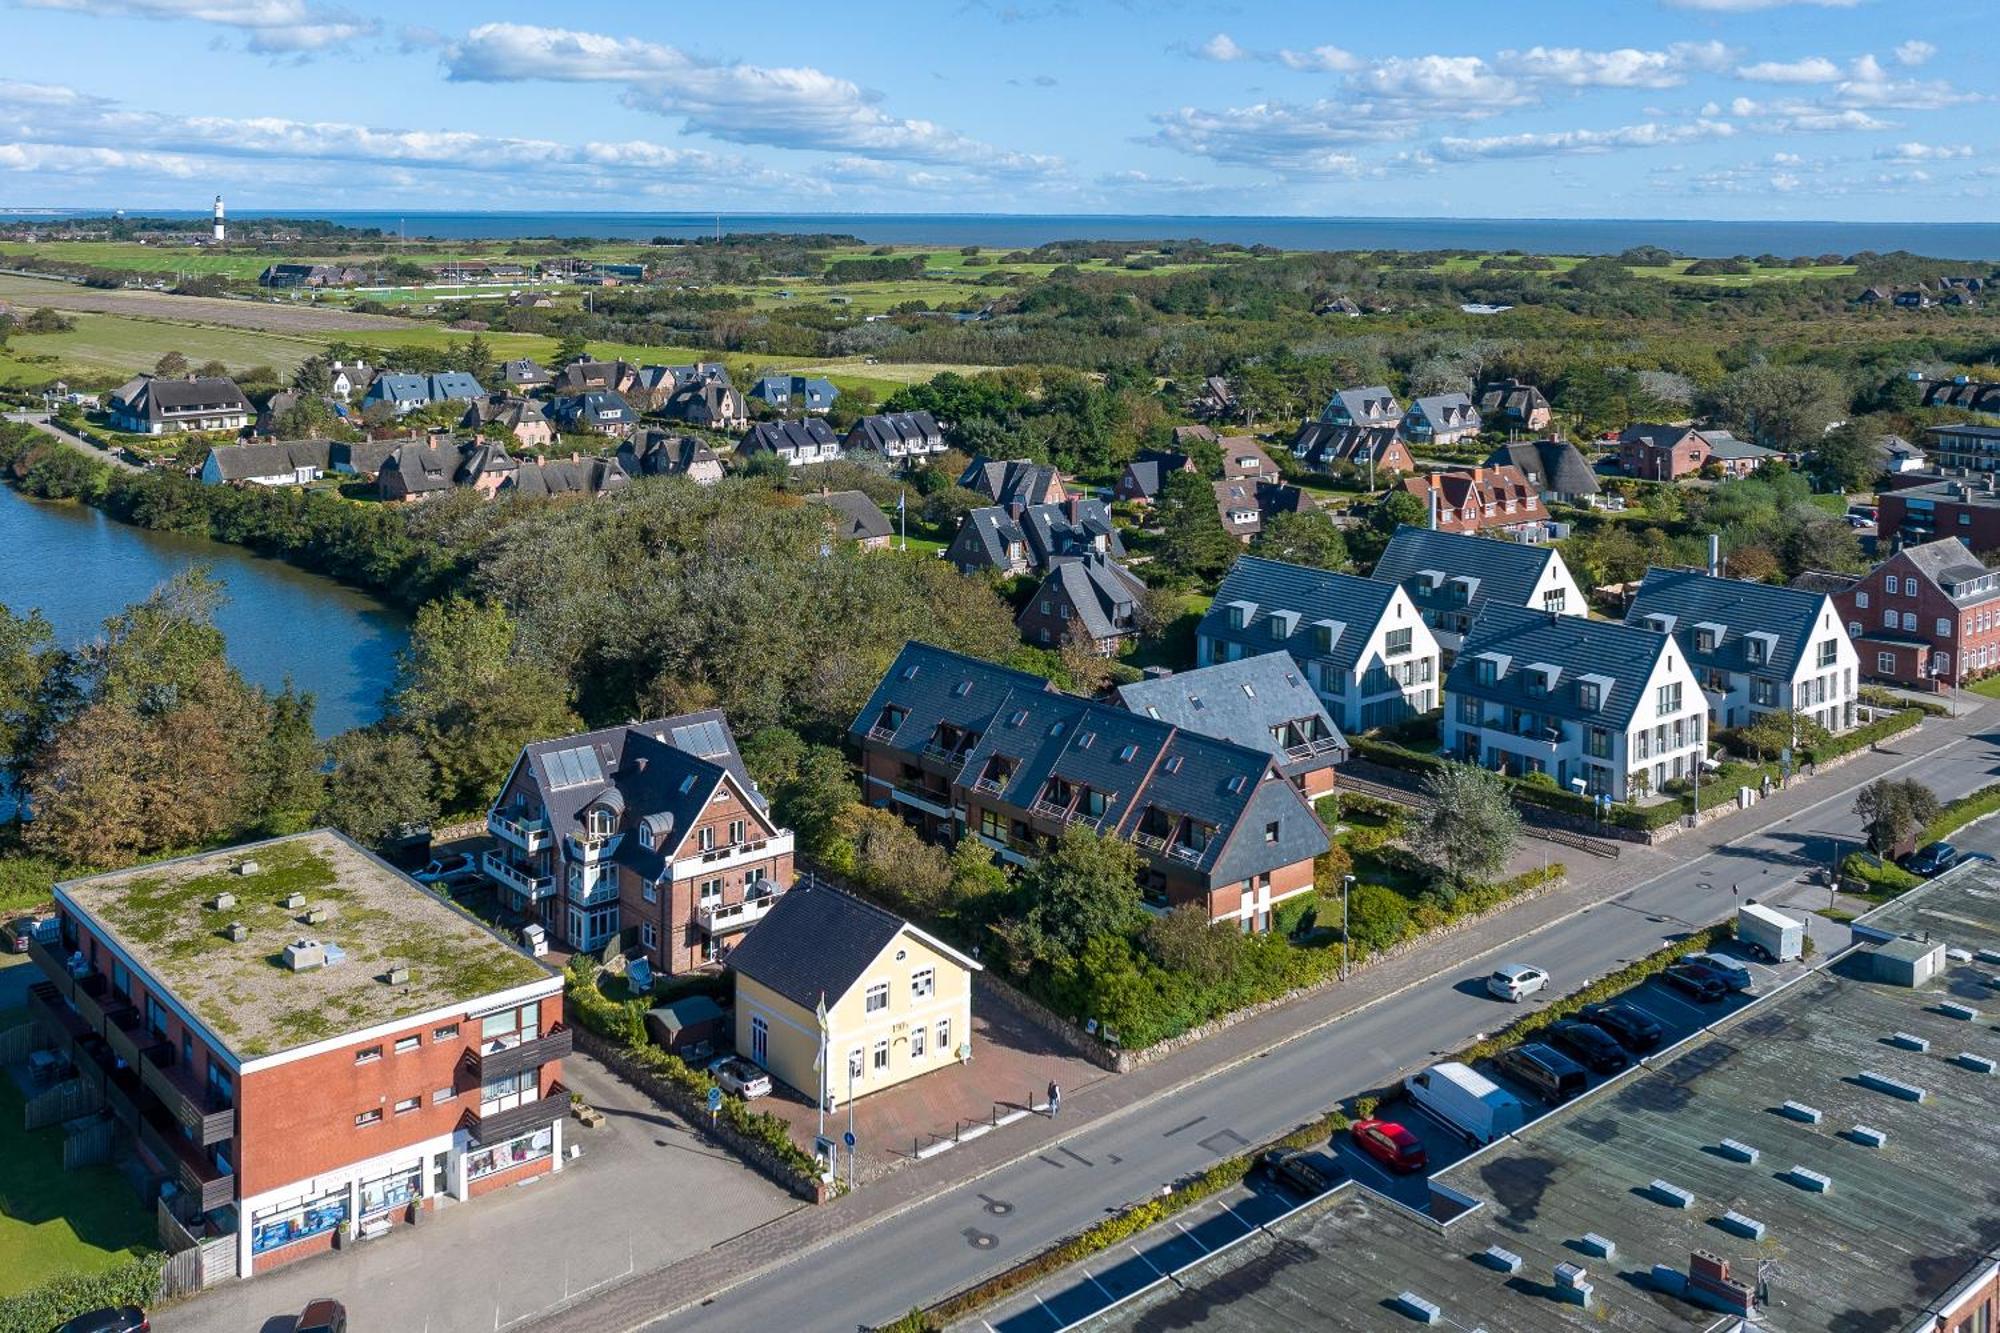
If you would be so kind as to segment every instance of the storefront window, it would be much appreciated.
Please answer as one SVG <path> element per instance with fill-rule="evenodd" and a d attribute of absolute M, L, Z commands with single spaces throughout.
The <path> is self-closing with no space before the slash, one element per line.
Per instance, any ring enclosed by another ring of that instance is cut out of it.
<path fill-rule="evenodd" d="M 471 1153 L 466 1160 L 466 1178 L 472 1180 L 550 1156 L 553 1150 L 554 1126 L 547 1126 L 499 1145 Z"/>
<path fill-rule="evenodd" d="M 348 1220 L 349 1212 L 349 1195 L 346 1187 L 342 1186 L 319 1197 L 280 1205 L 252 1214 L 252 1254 L 261 1254 L 337 1228 Z"/>
<path fill-rule="evenodd" d="M 380 1177 L 362 1182 L 360 1186 L 360 1213 L 364 1217 L 398 1207 L 418 1198 L 421 1192 L 422 1162 L 417 1161 Z"/>

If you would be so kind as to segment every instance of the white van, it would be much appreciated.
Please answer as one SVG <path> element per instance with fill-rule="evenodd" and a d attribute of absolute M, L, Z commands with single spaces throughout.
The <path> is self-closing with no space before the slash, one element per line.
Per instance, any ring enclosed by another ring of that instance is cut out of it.
<path fill-rule="evenodd" d="M 1444 1062 L 1405 1077 L 1403 1086 L 1407 1095 L 1414 1104 L 1479 1147 L 1522 1127 L 1526 1119 L 1525 1107 L 1518 1099 L 1462 1062 Z"/>

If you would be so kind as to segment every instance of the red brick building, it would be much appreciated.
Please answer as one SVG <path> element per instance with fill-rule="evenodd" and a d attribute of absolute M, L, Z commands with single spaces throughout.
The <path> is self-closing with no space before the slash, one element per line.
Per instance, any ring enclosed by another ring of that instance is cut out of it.
<path fill-rule="evenodd" d="M 44 1038 L 69 1060 L 86 1099 L 106 1107 L 177 1220 L 228 1271 L 243 1277 L 332 1247 L 336 1231 L 369 1235 L 411 1218 L 443 1194 L 462 1200 L 559 1166 L 567 1095 L 558 1075 L 570 1047 L 559 977 L 337 833 L 324 830 L 57 884 L 61 938 L 32 952 L 43 978 L 30 987 L 29 1010 Z"/>
<path fill-rule="evenodd" d="M 1538 489 L 1516 465 L 1497 465 L 1434 472 L 1404 479 L 1402 489 L 1423 501 L 1428 511 L 1435 504 L 1437 530 L 1466 534 L 1496 530 L 1508 530 L 1528 534 L 1540 529 L 1548 517 Z"/>
<path fill-rule="evenodd" d="M 1988 674 L 2000 666 L 2000 576 L 1985 567 L 1962 542 L 1953 536 L 1902 549 L 1833 596 L 1835 604 L 1854 644 L 1862 673 L 1869 678 L 1920 688 L 1939 688 Z"/>
<path fill-rule="evenodd" d="M 2000 473 L 1988 473 L 1974 479 L 1961 477 L 1878 493 L 1878 550 L 1918 544 L 1956 536 L 1976 554 L 2000 550 L 2000 493 L 1996 493 L 1996 481 Z"/>

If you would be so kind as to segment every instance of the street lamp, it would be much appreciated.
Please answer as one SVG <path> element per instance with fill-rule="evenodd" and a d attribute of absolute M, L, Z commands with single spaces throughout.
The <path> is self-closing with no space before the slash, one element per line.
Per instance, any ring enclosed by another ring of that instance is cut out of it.
<path fill-rule="evenodd" d="M 1352 874 L 1344 874 L 1342 884 L 1342 960 L 1340 974 L 1342 980 L 1347 976 L 1349 965 L 1349 898 L 1352 886 L 1356 883 L 1356 877 Z"/>

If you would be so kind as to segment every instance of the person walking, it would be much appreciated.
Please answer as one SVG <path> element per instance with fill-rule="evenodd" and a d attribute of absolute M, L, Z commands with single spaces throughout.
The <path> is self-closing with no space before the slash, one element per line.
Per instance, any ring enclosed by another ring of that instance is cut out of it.
<path fill-rule="evenodd" d="M 1060 1111 L 1061 1091 L 1058 1084 L 1052 1079 L 1047 1087 L 1047 1097 L 1050 1117 L 1054 1118 Z"/>

